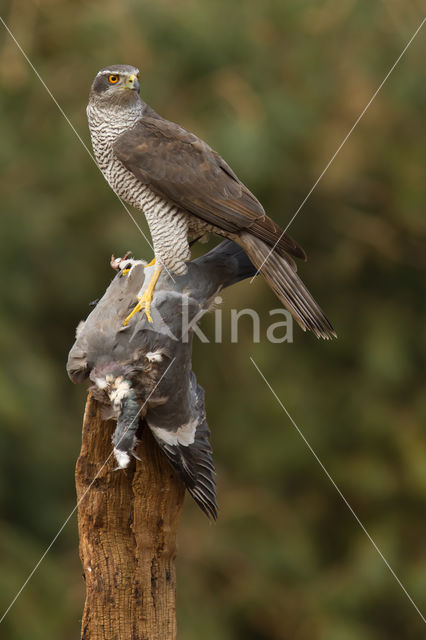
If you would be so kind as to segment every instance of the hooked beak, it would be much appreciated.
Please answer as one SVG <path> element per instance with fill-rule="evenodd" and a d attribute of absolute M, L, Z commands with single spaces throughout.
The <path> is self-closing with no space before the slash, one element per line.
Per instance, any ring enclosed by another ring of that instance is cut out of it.
<path fill-rule="evenodd" d="M 135 91 L 139 92 L 140 86 L 139 80 L 136 74 L 130 74 L 127 79 L 124 85 L 124 88 L 129 89 L 135 90 Z"/>

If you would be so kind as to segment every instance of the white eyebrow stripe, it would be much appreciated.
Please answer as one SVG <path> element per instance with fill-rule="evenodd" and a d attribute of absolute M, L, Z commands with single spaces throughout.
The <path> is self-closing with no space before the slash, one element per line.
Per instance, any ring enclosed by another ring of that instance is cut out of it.
<path fill-rule="evenodd" d="M 118 75 L 119 75 L 126 72 L 122 71 L 119 71 L 107 69 L 104 69 L 98 72 L 96 77 L 103 75 L 111 74 Z M 139 74 L 140 72 L 138 69 L 134 68 L 132 72 L 133 73 L 135 73 L 135 75 Z"/>
<path fill-rule="evenodd" d="M 101 70 L 103 71 L 98 72 L 97 77 L 103 75 L 112 74 L 116 74 L 117 72 L 107 69 L 105 70 Z"/>

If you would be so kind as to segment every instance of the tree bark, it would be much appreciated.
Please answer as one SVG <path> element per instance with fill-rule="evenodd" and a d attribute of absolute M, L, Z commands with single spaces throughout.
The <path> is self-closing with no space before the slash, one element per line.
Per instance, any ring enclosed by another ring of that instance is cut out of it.
<path fill-rule="evenodd" d="M 78 524 L 80 540 L 80 553 L 86 585 L 86 595 L 81 634 L 82 640 L 174 640 L 176 636 L 176 580 L 175 563 L 177 530 L 184 497 L 184 484 L 172 468 L 147 428 L 143 429 L 136 453 L 141 460 L 131 463 L 128 469 L 115 471 L 116 464 L 112 454 L 111 439 L 116 423 L 102 420 L 99 403 L 89 395 L 84 416 L 81 452 L 76 465 L 76 482 L 78 502 Z"/>

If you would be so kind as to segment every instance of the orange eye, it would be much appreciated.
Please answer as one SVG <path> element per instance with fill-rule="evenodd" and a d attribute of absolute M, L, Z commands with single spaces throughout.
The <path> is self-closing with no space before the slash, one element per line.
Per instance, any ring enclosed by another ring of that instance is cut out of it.
<path fill-rule="evenodd" d="M 120 78 L 116 75 L 110 74 L 112 75 L 109 75 L 108 79 L 111 85 L 112 84 L 116 84 Z"/>

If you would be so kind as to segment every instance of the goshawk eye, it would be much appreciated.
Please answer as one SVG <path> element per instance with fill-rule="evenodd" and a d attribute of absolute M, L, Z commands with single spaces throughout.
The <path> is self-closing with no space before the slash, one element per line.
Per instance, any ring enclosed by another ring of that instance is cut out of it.
<path fill-rule="evenodd" d="M 108 80 L 110 84 L 116 84 L 118 82 L 119 78 L 117 75 L 112 74 L 108 76 Z"/>

